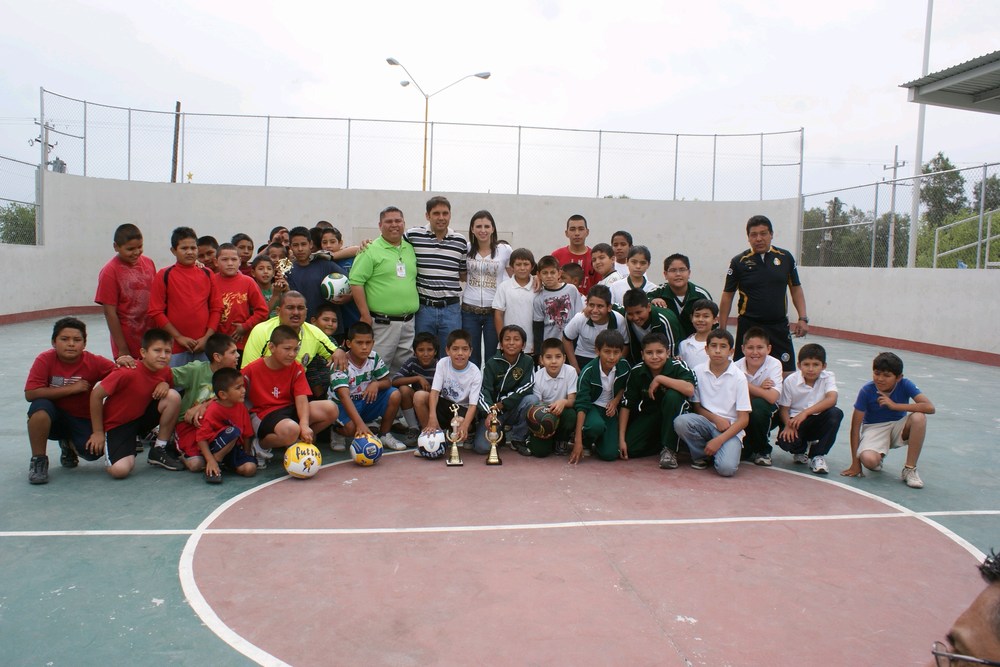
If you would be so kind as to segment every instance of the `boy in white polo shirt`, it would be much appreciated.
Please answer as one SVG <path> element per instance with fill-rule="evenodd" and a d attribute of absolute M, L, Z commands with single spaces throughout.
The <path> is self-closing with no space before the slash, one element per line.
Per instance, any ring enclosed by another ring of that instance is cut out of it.
<path fill-rule="evenodd" d="M 499 337 L 499 331 L 506 325 L 518 325 L 525 331 L 527 336 L 523 352 L 530 355 L 535 353 L 535 343 L 533 339 L 533 307 L 535 292 L 531 274 L 535 267 L 535 262 L 532 252 L 525 248 L 517 248 L 510 253 L 509 265 L 513 273 L 512 280 L 504 280 L 497 286 L 492 305 L 494 312 L 494 325 Z"/>
<path fill-rule="evenodd" d="M 714 457 L 714 468 L 719 475 L 729 477 L 735 474 L 739 466 L 744 429 L 749 425 L 751 405 L 746 375 L 731 360 L 734 348 L 733 336 L 726 331 L 716 329 L 708 334 L 706 345 L 709 361 L 693 370 L 697 380 L 692 403 L 692 412 L 675 418 L 674 426 L 678 436 L 688 445 L 692 459 L 691 467 L 702 470 L 708 467 L 708 457 Z"/>
<path fill-rule="evenodd" d="M 784 379 L 779 400 L 779 411 L 783 425 L 776 442 L 781 448 L 793 454 L 793 462 L 808 465 L 814 474 L 827 474 L 829 470 L 825 458 L 833 445 L 843 417 L 843 412 L 836 406 L 838 395 L 834 374 L 826 369 L 826 353 L 824 348 L 816 343 L 802 346 L 798 356 L 798 370 Z"/>
<path fill-rule="evenodd" d="M 568 442 L 573 439 L 577 413 L 574 406 L 577 389 L 578 374 L 574 368 L 567 363 L 562 341 L 554 337 L 542 341 L 539 347 L 540 367 L 534 371 L 532 393 L 523 399 L 519 411 L 525 414 L 532 404 L 538 403 L 548 406 L 549 410 L 559 418 L 554 438 L 542 439 L 528 434 L 527 421 L 515 424 L 511 432 L 511 441 L 516 442 L 528 441 L 517 448 L 520 454 L 544 458 L 554 452 L 562 456 L 569 452 Z"/>
<path fill-rule="evenodd" d="M 603 330 L 616 330 L 623 335 L 625 343 L 624 355 L 627 359 L 629 352 L 629 335 L 625 316 L 612 310 L 610 289 L 603 285 L 595 285 L 588 291 L 585 310 L 574 315 L 566 325 L 563 331 L 563 342 L 568 364 L 578 372 L 597 356 L 595 345 L 596 338 Z"/>
<path fill-rule="evenodd" d="M 750 422 L 746 429 L 742 459 L 752 461 L 755 465 L 768 466 L 772 465 L 771 454 L 772 449 L 769 440 L 772 418 L 777 409 L 777 404 L 783 384 L 783 375 L 781 362 L 770 355 L 771 350 L 770 339 L 765 329 L 758 327 L 752 327 L 745 333 L 742 348 L 744 356 L 735 362 L 736 367 L 743 371 L 748 382 L 751 404 Z"/>

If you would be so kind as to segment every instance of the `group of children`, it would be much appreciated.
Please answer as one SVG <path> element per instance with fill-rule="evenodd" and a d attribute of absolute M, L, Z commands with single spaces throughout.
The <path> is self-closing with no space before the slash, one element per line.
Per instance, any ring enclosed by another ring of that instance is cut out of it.
<path fill-rule="evenodd" d="M 741 461 L 771 466 L 770 433 L 778 427 L 775 443 L 817 474 L 828 474 L 826 459 L 842 422 L 835 380 L 820 345 L 806 344 L 798 352 L 798 370 L 784 378 L 765 329 L 751 328 L 739 342 L 718 325 L 719 310 L 708 292 L 690 282 L 689 258 L 677 253 L 664 260 L 662 287 L 647 280 L 651 252 L 623 231 L 585 251 L 590 267 L 579 262 L 580 215 L 567 222 L 570 262 L 560 262 L 557 252 L 537 260 L 526 247 L 510 251 L 508 278 L 497 285 L 493 305 L 498 349 L 479 366 L 471 361 L 476 341 L 463 329 L 451 331 L 440 359 L 434 335 L 417 333 L 411 358 L 398 369 L 390 369 L 373 350 L 374 330 L 351 312 L 349 296 L 327 303 L 318 286 L 329 273 L 342 272 L 360 248 L 344 248 L 339 232 L 329 227 L 273 229 L 270 242 L 256 251 L 245 233 L 222 245 L 181 226 L 170 237 L 176 263 L 158 272 L 142 253 L 142 233 L 133 225 L 121 225 L 114 236 L 116 255 L 102 270 L 96 292 L 110 330 L 114 361 L 86 352 L 86 326 L 76 318 L 61 318 L 53 328 L 52 347 L 35 359 L 25 387 L 31 448 L 30 483 L 47 482 L 46 440 L 58 440 L 64 468 L 104 456 L 113 478 L 127 477 L 138 453 L 149 446 L 148 462 L 166 469 L 201 471 L 208 483 L 222 481 L 221 463 L 237 474 L 250 476 L 268 460 L 272 449 L 312 440 L 329 427 L 332 449 L 343 451 L 352 438 L 369 432 L 375 420 L 384 446 L 403 451 L 421 434 L 445 429 L 480 455 L 489 451 L 488 430 L 502 430 L 510 447 L 527 456 L 568 455 L 572 464 L 589 455 L 608 461 L 658 455 L 661 469 L 678 468 L 678 454 L 686 447 L 694 469 L 712 466 L 722 477 L 735 474 Z M 888 449 L 909 444 L 902 480 L 914 489 L 923 486 L 915 467 L 933 405 L 903 374 L 898 356 L 883 352 L 873 362 L 873 381 L 861 388 L 851 422 L 852 463 L 845 476 L 880 469 Z M 310 323 L 299 328 L 272 321 L 266 340 L 256 326 L 273 317 L 289 295 L 299 295 Z M 528 415 L 541 407 L 558 422 L 552 435 L 530 432 Z M 303 330 L 311 326 L 324 354 L 302 357 Z M 245 350 L 251 331 L 258 340 Z"/>

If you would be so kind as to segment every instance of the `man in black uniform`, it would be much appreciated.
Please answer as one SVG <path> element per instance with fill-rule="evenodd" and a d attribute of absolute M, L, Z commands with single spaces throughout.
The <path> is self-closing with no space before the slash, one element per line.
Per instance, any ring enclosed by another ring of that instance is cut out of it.
<path fill-rule="evenodd" d="M 805 336 L 808 331 L 805 298 L 797 272 L 795 260 L 789 251 L 772 246 L 773 230 L 771 221 L 763 215 L 755 215 L 747 221 L 746 230 L 750 248 L 731 260 L 719 308 L 719 327 L 725 330 L 735 295 L 739 291 L 735 360 L 741 358 L 743 337 L 746 330 L 754 326 L 762 327 L 769 333 L 772 348 L 771 355 L 780 360 L 786 376 L 795 370 L 795 357 L 791 337 L 792 331 L 797 336 Z M 790 328 L 787 313 L 786 289 L 799 316 L 797 322 Z"/>

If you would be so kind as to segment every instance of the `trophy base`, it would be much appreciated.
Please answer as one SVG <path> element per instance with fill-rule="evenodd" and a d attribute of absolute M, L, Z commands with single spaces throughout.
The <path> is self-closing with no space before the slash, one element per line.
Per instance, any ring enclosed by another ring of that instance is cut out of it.
<path fill-rule="evenodd" d="M 446 465 L 450 467 L 455 466 L 464 466 L 464 461 L 460 460 L 455 461 L 450 459 L 446 461 Z"/>

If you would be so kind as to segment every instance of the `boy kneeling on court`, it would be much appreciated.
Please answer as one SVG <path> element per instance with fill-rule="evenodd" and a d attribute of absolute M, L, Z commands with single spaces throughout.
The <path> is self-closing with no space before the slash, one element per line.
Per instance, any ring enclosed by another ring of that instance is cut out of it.
<path fill-rule="evenodd" d="M 479 454 L 487 454 L 491 447 L 485 436 L 493 420 L 491 408 L 495 409 L 500 433 L 505 427 L 510 428 L 508 446 L 520 452 L 525 446 L 525 415 L 528 405 L 524 403 L 524 399 L 531 396 L 534 366 L 531 357 L 523 352 L 527 334 L 523 328 L 517 325 L 506 325 L 499 332 L 500 348 L 495 355 L 484 363 L 482 371 L 482 385 L 478 405 L 478 416 L 480 420 L 474 443 L 474 451 Z"/>
<path fill-rule="evenodd" d="M 185 464 L 190 471 L 204 470 L 206 483 L 222 483 L 222 477 L 219 464 L 223 462 L 240 476 L 250 477 L 256 475 L 257 463 L 250 441 L 253 432 L 249 413 L 244 403 L 246 393 L 244 379 L 235 367 L 222 367 L 212 375 L 212 387 L 215 400 L 210 401 L 197 429 L 196 439 L 199 455 L 186 457 Z"/>
<path fill-rule="evenodd" d="M 883 460 L 890 449 L 907 445 L 906 461 L 900 477 L 910 488 L 923 488 L 923 483 L 917 472 L 916 467 L 926 432 L 926 415 L 935 414 L 935 407 L 913 382 L 903 377 L 903 361 L 892 352 L 882 352 L 873 359 L 873 380 L 862 387 L 855 403 L 851 422 L 850 439 L 852 459 L 851 466 L 840 473 L 846 476 L 863 476 L 861 466 L 873 471 L 881 471 Z"/>
<path fill-rule="evenodd" d="M 783 449 L 793 454 L 793 462 L 797 464 L 809 464 L 812 472 L 816 474 L 828 474 L 828 467 L 825 458 L 833 445 L 843 417 L 843 412 L 836 406 L 838 395 L 834 374 L 827 370 L 825 349 L 819 344 L 806 344 L 799 351 L 797 366 L 798 370 L 784 379 L 779 400 L 779 415 L 784 425 L 777 438 L 777 444 Z"/>
<path fill-rule="evenodd" d="M 543 340 L 539 347 L 540 367 L 534 372 L 531 395 L 524 398 L 519 409 L 526 415 L 531 406 L 541 404 L 559 419 L 553 437 L 545 439 L 529 433 L 526 420 L 511 430 L 511 438 L 516 442 L 528 437 L 526 444 L 518 448 L 519 454 L 545 458 L 554 452 L 563 456 L 569 452 L 568 443 L 574 436 L 577 412 L 574 406 L 577 389 L 578 375 L 575 369 L 567 363 L 563 342 L 555 338 Z"/>
<path fill-rule="evenodd" d="M 354 437 L 370 433 L 367 422 L 381 416 L 378 438 L 385 448 L 398 451 L 406 449 L 406 445 L 398 441 L 390 431 L 400 405 L 401 393 L 391 385 L 390 370 L 374 349 L 374 332 L 372 326 L 365 322 L 357 322 L 349 327 L 345 342 L 348 357 L 346 370 L 334 370 L 330 379 L 329 396 L 337 405 L 342 418 L 335 427 L 344 439 L 343 444 L 333 443 L 334 451 L 343 451 Z"/>
<path fill-rule="evenodd" d="M 751 404 L 747 380 L 744 372 L 731 361 L 734 348 L 734 339 L 728 331 L 715 329 L 708 334 L 706 345 L 709 362 L 694 370 L 697 382 L 692 399 L 692 412 L 675 418 L 674 424 L 680 438 L 688 445 L 692 459 L 691 466 L 696 469 L 708 468 L 708 457 L 714 457 L 714 466 L 719 475 L 729 477 L 736 473 L 740 462 L 744 430 L 750 422 Z"/>
<path fill-rule="evenodd" d="M 255 360 L 242 369 L 252 421 L 256 426 L 256 438 L 261 448 L 266 449 L 288 446 L 300 441 L 313 443 L 315 432 L 323 430 L 337 419 L 339 409 L 329 400 L 308 400 L 312 393 L 303 367 L 296 359 L 299 349 L 299 334 L 288 325 L 279 325 L 272 331 L 268 344 L 269 355 Z"/>
<path fill-rule="evenodd" d="M 618 426 L 618 448 L 621 458 L 625 459 L 660 454 L 660 468 L 677 468 L 678 437 L 674 427 L 674 420 L 686 410 L 689 398 L 695 393 L 695 376 L 682 360 L 672 358 L 669 340 L 664 333 L 654 332 L 646 335 L 641 342 L 643 362 L 632 367 L 626 386 Z"/>
<path fill-rule="evenodd" d="M 87 442 L 86 449 L 92 456 L 106 453 L 109 474 L 118 480 L 128 476 L 135 467 L 136 436 L 158 425 L 157 437 L 147 456 L 150 465 L 158 465 L 169 470 L 180 470 L 184 467 L 167 448 L 168 441 L 172 440 L 181 402 L 180 395 L 171 388 L 173 379 L 169 365 L 174 340 L 166 330 L 153 328 L 144 333 L 141 345 L 141 362 L 133 368 L 121 368 L 110 374 L 95 386 L 90 396 L 90 409 L 93 432 Z"/>
<path fill-rule="evenodd" d="M 452 406 L 458 406 L 457 414 L 462 420 L 456 432 L 457 441 L 464 441 L 463 447 L 467 449 L 472 447 L 469 437 L 475 422 L 478 401 L 482 387 L 482 375 L 478 367 L 471 363 L 471 334 L 464 330 L 459 329 L 451 331 L 446 340 L 446 356 L 437 362 L 430 394 L 418 393 L 415 397 L 414 409 L 425 433 L 443 430 L 447 436 L 451 428 Z"/>
<path fill-rule="evenodd" d="M 616 460 L 619 456 L 618 429 L 619 407 L 631 369 L 627 361 L 622 358 L 625 347 L 625 337 L 617 330 L 605 330 L 598 334 L 594 344 L 597 357 L 582 368 L 578 381 L 575 405 L 577 410 L 574 442 L 568 463 L 578 463 L 584 455 L 585 447 L 594 446 L 597 456 L 603 460 Z"/>

